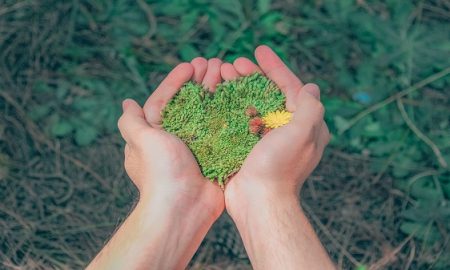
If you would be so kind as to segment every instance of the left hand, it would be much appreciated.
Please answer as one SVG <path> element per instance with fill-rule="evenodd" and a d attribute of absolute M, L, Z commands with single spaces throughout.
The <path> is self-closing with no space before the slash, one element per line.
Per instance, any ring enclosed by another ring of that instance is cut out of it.
<path fill-rule="evenodd" d="M 176 93 L 181 86 L 192 78 L 198 82 L 203 82 L 211 88 L 221 81 L 216 82 L 218 77 L 220 81 L 220 63 L 213 59 L 208 62 L 212 62 L 209 66 L 205 58 L 193 59 L 193 63 L 183 63 L 177 66 L 163 81 L 146 102 L 143 110 L 134 100 L 124 100 L 123 105 L 123 114 L 118 124 L 122 135 L 126 142 L 125 151 L 125 168 L 129 176 L 140 192 L 140 198 L 159 199 L 158 203 L 162 203 L 187 210 L 193 208 L 207 210 L 216 219 L 223 211 L 224 207 L 224 198 L 222 190 L 216 185 L 203 177 L 194 156 L 184 143 L 177 137 L 163 130 L 161 124 L 161 112 L 165 106 Z M 196 207 L 201 204 L 200 208 Z"/>
<path fill-rule="evenodd" d="M 222 190 L 215 184 L 203 177 L 194 156 L 179 138 L 161 129 L 161 111 L 184 83 L 192 78 L 198 82 L 202 82 L 211 89 L 220 81 L 220 61 L 213 59 L 208 62 L 200 57 L 191 63 L 184 63 L 177 66 L 158 87 L 147 101 L 143 110 L 134 100 L 124 100 L 123 105 L 123 113 L 118 124 L 121 133 L 126 142 L 125 151 L 125 168 L 129 176 L 140 192 L 139 202 L 108 243 L 90 264 L 87 269 L 185 269 L 209 229 L 224 210 L 224 196 Z"/>

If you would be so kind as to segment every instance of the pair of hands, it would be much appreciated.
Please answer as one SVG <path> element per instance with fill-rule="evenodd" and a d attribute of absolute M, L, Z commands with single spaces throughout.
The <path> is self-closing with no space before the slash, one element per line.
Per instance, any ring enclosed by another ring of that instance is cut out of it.
<path fill-rule="evenodd" d="M 125 167 L 128 174 L 140 192 L 140 200 L 148 200 L 171 205 L 175 208 L 190 209 L 200 209 L 207 212 L 215 220 L 226 209 L 234 219 L 239 217 L 239 212 L 242 207 L 250 204 L 289 198 L 298 200 L 298 192 L 306 179 L 317 165 L 330 136 L 323 118 L 325 110 L 320 102 L 320 90 L 315 84 L 304 84 L 294 75 L 274 52 L 268 46 L 259 46 L 255 52 L 258 66 L 246 58 L 239 58 L 233 63 L 224 63 L 216 58 L 208 60 L 200 57 L 196 58 L 189 63 L 183 63 L 174 68 L 149 98 L 142 109 L 135 101 L 127 99 L 123 103 L 123 114 L 119 121 L 119 129 L 126 142 L 125 151 Z M 213 92 L 217 84 L 224 80 L 229 80 L 248 75 L 259 71 L 276 83 L 285 95 L 287 110 L 293 112 L 293 118 L 289 124 L 274 130 L 262 138 L 253 149 L 243 164 L 239 172 L 230 179 L 223 193 L 219 186 L 204 178 L 195 159 L 185 144 L 177 137 L 163 130 L 161 124 L 161 112 L 165 106 L 177 92 L 187 81 L 192 80 L 202 84 Z"/>

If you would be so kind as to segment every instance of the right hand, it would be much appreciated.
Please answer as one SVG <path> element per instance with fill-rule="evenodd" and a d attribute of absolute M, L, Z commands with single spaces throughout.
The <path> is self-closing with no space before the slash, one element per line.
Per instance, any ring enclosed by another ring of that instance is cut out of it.
<path fill-rule="evenodd" d="M 327 126 L 323 119 L 324 115 L 324 108 L 320 101 L 320 92 L 318 86 L 314 84 L 303 84 L 287 67 L 275 53 L 268 46 L 261 46 L 256 49 L 255 54 L 259 67 L 246 58 L 238 58 L 233 65 L 225 63 L 222 67 L 222 78 L 227 79 L 232 79 L 239 76 L 245 76 L 255 72 L 261 72 L 278 85 L 286 97 L 286 109 L 294 114 L 291 122 L 286 125 L 271 131 L 258 142 L 244 162 L 240 170 L 229 182 L 225 190 L 226 209 L 232 214 L 253 200 L 259 202 L 263 199 L 285 199 L 286 197 L 298 200 L 298 193 L 304 182 L 318 164 L 322 156 L 324 149 L 330 138 Z"/>

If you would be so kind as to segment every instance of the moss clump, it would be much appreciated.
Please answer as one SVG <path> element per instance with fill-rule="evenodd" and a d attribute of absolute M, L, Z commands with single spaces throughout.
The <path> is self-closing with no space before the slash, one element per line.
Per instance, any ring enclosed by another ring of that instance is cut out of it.
<path fill-rule="evenodd" d="M 267 113 L 285 109 L 285 96 L 274 83 L 262 75 L 254 74 L 218 85 L 215 93 L 210 93 L 200 85 L 190 82 L 184 85 L 163 111 L 163 126 L 165 130 L 177 136 L 186 143 L 199 163 L 203 175 L 212 181 L 217 180 L 221 186 L 230 175 L 238 171 L 244 160 L 254 146 L 260 139 L 260 135 L 249 131 L 249 121 L 257 114 L 261 116 L 266 115 Z M 249 110 L 253 112 L 250 115 Z"/>

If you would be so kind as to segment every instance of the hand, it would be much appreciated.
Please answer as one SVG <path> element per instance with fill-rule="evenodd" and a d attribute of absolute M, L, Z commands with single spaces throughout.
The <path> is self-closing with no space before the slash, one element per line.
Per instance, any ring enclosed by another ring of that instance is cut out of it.
<path fill-rule="evenodd" d="M 238 58 L 233 65 L 227 63 L 222 65 L 221 69 L 222 77 L 226 80 L 233 79 L 239 76 L 245 76 L 257 72 L 262 72 L 278 85 L 286 97 L 286 104 L 287 110 L 293 113 L 293 119 L 286 125 L 271 131 L 258 142 L 244 162 L 239 172 L 230 180 L 225 191 L 226 208 L 231 214 L 255 197 L 268 196 L 272 198 L 298 197 L 298 192 L 304 182 L 320 161 L 323 151 L 329 140 L 329 134 L 328 129 L 323 119 L 324 109 L 320 101 L 320 90 L 315 84 L 303 84 L 287 67 L 273 51 L 266 46 L 261 46 L 256 49 L 255 54 L 259 67 L 246 58 Z"/>
<path fill-rule="evenodd" d="M 87 269 L 185 269 L 209 229 L 224 209 L 224 196 L 220 188 L 203 177 L 194 156 L 180 139 L 161 129 L 161 111 L 182 85 L 192 78 L 214 91 L 216 84 L 220 82 L 220 60 L 212 59 L 208 62 L 202 58 L 193 59 L 192 64 L 184 63 L 175 68 L 148 99 L 143 110 L 134 100 L 124 100 L 123 105 L 123 114 L 119 121 L 119 129 L 126 142 L 125 151 L 125 169 L 140 193 L 140 199 L 136 206 L 108 243 L 89 265 Z"/>
<path fill-rule="evenodd" d="M 228 183 L 225 190 L 225 202 L 227 210 L 233 219 L 240 234 L 254 269 L 336 269 L 300 206 L 298 193 L 305 180 L 317 165 L 329 140 L 329 133 L 323 118 L 324 110 L 320 100 L 319 88 L 313 84 L 304 85 L 286 66 L 267 45 L 256 48 L 255 54 L 259 67 L 246 58 L 239 58 L 232 64 L 222 64 L 221 72 L 223 79 L 231 79 L 257 72 L 262 72 L 278 85 L 286 97 L 286 109 L 294 114 L 292 120 L 286 125 L 269 132 L 256 144 L 238 172 Z"/>
<path fill-rule="evenodd" d="M 126 100 L 122 103 L 124 112 L 119 121 L 119 129 L 126 142 L 125 151 L 125 167 L 129 176 L 138 189 L 142 198 L 159 198 L 161 203 L 167 204 L 188 209 L 195 204 L 202 204 L 204 210 L 208 210 L 214 218 L 218 217 L 224 209 L 224 202 L 223 193 L 220 188 L 203 177 L 195 158 L 185 144 L 177 137 L 163 130 L 161 124 L 161 111 L 182 85 L 192 78 L 197 81 L 202 82 L 210 87 L 220 82 L 220 61 L 212 59 L 209 68 L 205 58 L 194 59 L 192 64 L 184 63 L 177 66 L 163 81 L 146 102 L 143 109 L 134 100 Z"/>

